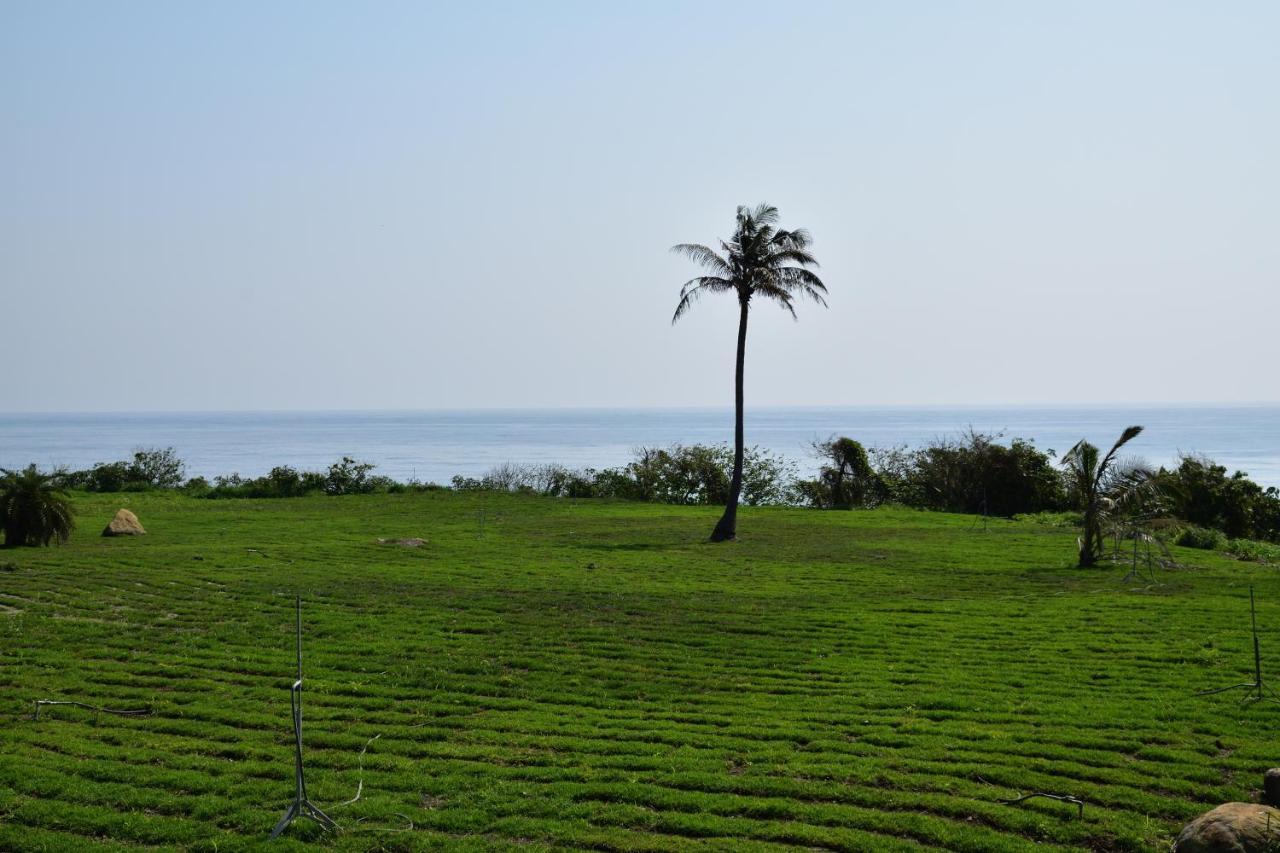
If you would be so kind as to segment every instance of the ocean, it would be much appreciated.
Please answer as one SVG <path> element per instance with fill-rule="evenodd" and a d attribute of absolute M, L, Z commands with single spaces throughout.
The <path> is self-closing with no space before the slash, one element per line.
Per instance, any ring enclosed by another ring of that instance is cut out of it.
<path fill-rule="evenodd" d="M 344 455 L 377 464 L 377 472 L 398 479 L 447 483 L 453 475 L 478 476 L 499 463 L 560 463 L 572 467 L 609 467 L 626 463 L 638 446 L 731 442 L 733 425 L 731 409 L 549 409 L 531 410 L 58 414 L 0 414 L 0 467 L 88 467 L 97 462 L 129 458 L 136 448 L 173 446 L 188 465 L 187 476 L 260 475 L 277 465 L 321 470 Z M 795 460 L 803 474 L 816 469 L 811 442 L 844 434 L 871 446 L 917 445 L 971 428 L 1034 440 L 1039 448 L 1063 452 L 1082 437 L 1106 447 L 1131 423 L 1147 429 L 1126 451 L 1155 465 L 1175 463 L 1180 453 L 1203 454 L 1266 485 L 1280 487 L 1280 404 L 1258 405 L 947 407 L 751 408 L 746 419 L 746 441 Z"/>

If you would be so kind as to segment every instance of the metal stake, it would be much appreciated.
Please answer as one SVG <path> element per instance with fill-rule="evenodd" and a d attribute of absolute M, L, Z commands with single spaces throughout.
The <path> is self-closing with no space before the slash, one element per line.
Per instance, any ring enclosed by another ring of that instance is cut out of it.
<path fill-rule="evenodd" d="M 1210 695 L 1238 689 L 1244 689 L 1248 691 L 1242 699 L 1242 704 L 1252 703 L 1265 700 L 1280 701 L 1271 696 L 1272 690 L 1264 685 L 1261 666 L 1260 646 L 1256 622 L 1256 611 L 1254 599 L 1254 588 L 1250 586 L 1251 620 L 1255 669 L 1255 680 L 1251 683 L 1244 683 L 1200 692 L 1196 695 Z"/>
<path fill-rule="evenodd" d="M 309 817 L 327 831 L 340 831 L 339 826 L 308 798 L 304 775 L 302 748 L 302 628 L 300 595 L 295 599 L 296 621 L 297 679 L 292 685 L 290 693 L 295 742 L 295 798 L 270 835 L 270 840 L 279 836 L 289 824 L 299 817 Z"/>

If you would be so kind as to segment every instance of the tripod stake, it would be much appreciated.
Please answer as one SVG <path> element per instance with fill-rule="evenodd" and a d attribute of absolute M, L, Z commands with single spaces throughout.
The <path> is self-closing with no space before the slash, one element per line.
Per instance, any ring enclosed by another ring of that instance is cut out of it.
<path fill-rule="evenodd" d="M 1241 701 L 1243 705 L 1264 700 L 1277 701 L 1271 689 L 1264 685 L 1262 672 L 1260 647 L 1256 621 L 1256 612 L 1253 587 L 1251 585 L 1250 593 L 1251 627 L 1252 633 L 1254 660 L 1254 681 L 1221 688 L 1202 691 L 1196 695 L 1210 695 L 1234 690 L 1243 689 L 1247 691 Z"/>
<path fill-rule="evenodd" d="M 308 817 L 327 831 L 340 831 L 338 825 L 308 798 L 304 774 L 302 747 L 302 628 L 300 595 L 295 598 L 296 624 L 297 678 L 290 691 L 295 747 L 295 798 L 270 835 L 270 839 L 276 838 L 298 817 Z"/>

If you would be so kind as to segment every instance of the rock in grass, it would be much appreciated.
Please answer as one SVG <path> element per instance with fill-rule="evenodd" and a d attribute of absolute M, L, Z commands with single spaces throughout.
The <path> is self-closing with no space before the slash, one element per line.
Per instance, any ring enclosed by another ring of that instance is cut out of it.
<path fill-rule="evenodd" d="M 147 534 L 135 514 L 124 508 L 118 510 L 115 516 L 103 531 L 102 536 L 107 537 L 141 535 Z"/>
<path fill-rule="evenodd" d="M 1226 803 L 1200 816 L 1187 825 L 1178 836 L 1173 848 L 1174 853 L 1260 853 L 1276 850 L 1280 843 L 1280 809 L 1266 805 L 1242 803 Z"/>
<path fill-rule="evenodd" d="M 379 537 L 377 541 L 381 544 L 388 544 L 399 545 L 403 547 L 407 547 L 416 548 L 426 544 L 426 540 L 419 538 L 383 538 Z"/>

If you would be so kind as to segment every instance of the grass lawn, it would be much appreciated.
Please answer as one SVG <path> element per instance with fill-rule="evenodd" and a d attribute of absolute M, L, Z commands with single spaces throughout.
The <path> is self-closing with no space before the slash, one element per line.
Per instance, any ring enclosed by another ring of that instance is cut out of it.
<path fill-rule="evenodd" d="M 738 543 L 705 543 L 718 511 L 608 502 L 436 494 L 211 502 L 164 494 L 76 497 L 81 531 L 63 548 L 0 550 L 0 849 L 44 850 L 137 847 L 237 850 L 260 847 L 293 794 L 289 686 L 293 679 L 293 593 L 304 595 L 307 763 L 310 793 L 346 830 L 334 837 L 301 820 L 270 849 L 582 848 L 617 850 L 814 848 L 852 850 L 1162 849 L 1190 817 L 1221 801 L 1249 799 L 1266 768 L 1280 764 L 1280 704 L 1240 705 L 1238 693 L 1197 698 L 1195 690 L 1250 680 L 1248 585 L 1257 587 L 1264 659 L 1280 679 L 1280 570 L 1175 548 L 1186 568 L 1158 574 L 1159 584 L 1121 582 L 1126 568 L 1073 569 L 1074 530 L 995 520 L 986 532 L 969 517 L 908 511 L 743 510 Z M 153 706 L 154 716 L 132 719 L 55 706 L 30 719 L 34 699 L 72 699 L 109 707 Z M 150 534 L 133 540 L 97 536 L 119 506 L 134 509 Z M 1008 806 L 996 801 L 1034 790 L 1084 799 L 1083 820 L 1072 805 L 1039 798 Z M 422 548 L 378 544 L 377 537 L 425 537 Z"/>

